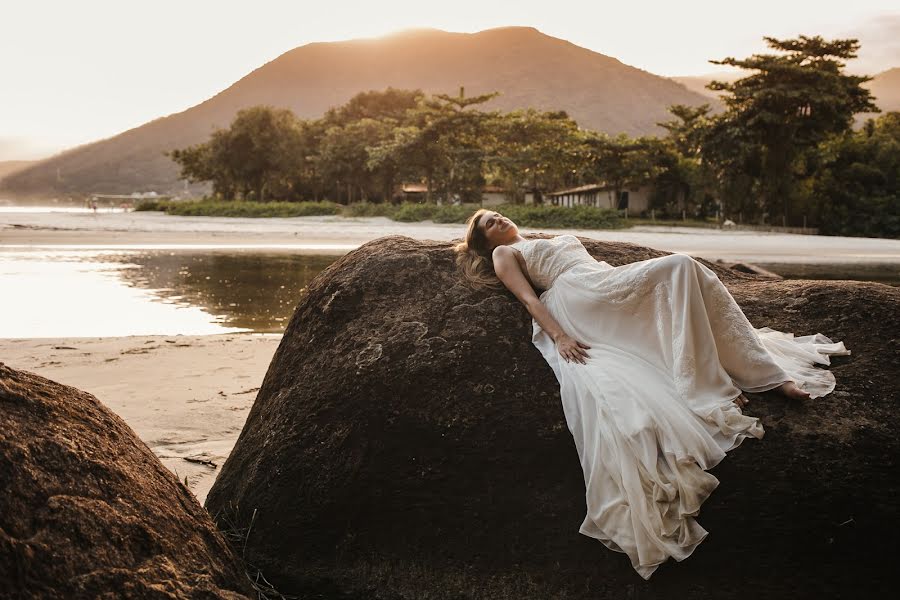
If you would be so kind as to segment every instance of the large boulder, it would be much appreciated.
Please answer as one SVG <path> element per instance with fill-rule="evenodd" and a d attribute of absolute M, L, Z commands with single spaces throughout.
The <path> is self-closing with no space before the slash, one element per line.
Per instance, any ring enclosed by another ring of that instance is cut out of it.
<path fill-rule="evenodd" d="M 0 598 L 193 598 L 226 599 L 246 598 L 252 591 L 242 566 L 207 513 L 188 490 L 162 464 L 126 424 L 91 395 L 26 372 L 14 370 L 0 363 Z"/>
<path fill-rule="evenodd" d="M 838 390 L 824 399 L 799 403 L 769 394 L 754 396 L 748 412 L 763 418 L 767 437 L 740 445 L 713 471 L 722 483 L 702 508 L 698 521 L 712 533 L 683 563 L 667 562 L 646 582 L 635 573 L 626 557 L 577 532 L 585 513 L 583 477 L 571 435 L 567 429 L 553 373 L 531 341 L 531 318 L 510 292 L 473 291 L 459 279 L 450 244 L 393 236 L 372 241 L 340 259 L 318 276 L 295 311 L 239 439 L 207 498 L 207 509 L 243 526 L 255 522 L 245 548 L 248 557 L 282 592 L 321 592 L 330 597 L 417 598 L 753 598 L 819 594 L 828 597 L 879 591 L 888 583 L 900 515 L 900 475 L 896 466 L 900 443 L 895 386 L 899 376 L 900 290 L 883 285 L 851 282 L 773 281 L 711 264 L 755 324 L 803 334 L 822 332 L 846 343 L 854 355 L 832 359 Z M 592 256 L 617 265 L 666 254 L 646 248 L 582 239 Z"/>

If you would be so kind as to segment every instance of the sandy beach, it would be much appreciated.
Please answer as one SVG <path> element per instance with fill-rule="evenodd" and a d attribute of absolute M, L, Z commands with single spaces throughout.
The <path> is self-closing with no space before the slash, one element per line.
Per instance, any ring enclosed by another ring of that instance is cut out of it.
<path fill-rule="evenodd" d="M 79 248 L 236 249 L 278 251 L 317 254 L 343 254 L 359 245 L 385 235 L 404 235 L 415 238 L 446 241 L 461 238 L 465 226 L 456 224 L 401 223 L 382 217 L 351 218 L 335 217 L 260 218 L 182 217 L 153 212 L 97 213 L 82 212 L 4 213 L 0 210 L 0 251 L 5 249 L 51 246 L 56 248 L 75 247 Z M 712 260 L 743 261 L 770 263 L 900 263 L 900 240 L 803 235 L 677 227 L 641 226 L 622 230 L 553 229 L 521 228 L 521 233 L 573 234 L 589 238 L 635 243 L 668 251 L 686 253 Z"/>
<path fill-rule="evenodd" d="M 235 443 L 273 355 L 281 339 L 280 335 L 229 334 L 204 336 L 138 336 L 99 338 L 33 339 L 0 339 L 0 361 L 16 369 L 26 370 L 91 393 L 123 419 L 164 463 L 184 481 L 202 504 L 220 467 Z"/>

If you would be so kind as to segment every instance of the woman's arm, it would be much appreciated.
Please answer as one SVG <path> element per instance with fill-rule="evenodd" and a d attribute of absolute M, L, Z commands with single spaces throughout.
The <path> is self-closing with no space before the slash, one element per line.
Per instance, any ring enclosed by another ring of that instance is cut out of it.
<path fill-rule="evenodd" d="M 541 302 L 523 273 L 512 248 L 501 244 L 494 249 L 492 257 L 495 273 L 504 285 L 515 295 L 541 327 L 554 340 L 561 355 L 568 360 L 575 360 L 583 364 L 587 354 L 584 350 L 590 347 L 567 335 Z"/>

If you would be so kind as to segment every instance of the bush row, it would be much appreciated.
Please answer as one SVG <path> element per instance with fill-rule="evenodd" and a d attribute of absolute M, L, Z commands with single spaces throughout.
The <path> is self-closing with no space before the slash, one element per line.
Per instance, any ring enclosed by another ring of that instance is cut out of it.
<path fill-rule="evenodd" d="M 293 217 L 341 214 L 341 208 L 339 204 L 328 202 L 266 202 L 268 203 L 228 201 L 201 200 L 176 202 L 168 201 L 157 201 L 141 202 L 135 210 L 148 211 L 163 211 L 170 215 L 189 216 L 250 217 L 256 218 L 277 217 Z"/>
<path fill-rule="evenodd" d="M 380 203 L 358 203 L 342 205 L 331 202 L 279 202 L 217 201 L 203 199 L 198 201 L 144 201 L 137 206 L 136 210 L 147 211 L 163 211 L 170 215 L 189 216 L 249 217 L 289 217 L 335 215 L 350 217 L 367 217 L 380 216 L 402 222 L 464 223 L 471 214 L 480 207 L 476 204 L 444 205 L 417 203 L 384 204 Z M 600 229 L 622 227 L 623 223 L 617 211 L 586 206 L 565 207 L 549 205 L 527 205 L 505 204 L 495 209 L 522 226 L 531 227 Z"/>

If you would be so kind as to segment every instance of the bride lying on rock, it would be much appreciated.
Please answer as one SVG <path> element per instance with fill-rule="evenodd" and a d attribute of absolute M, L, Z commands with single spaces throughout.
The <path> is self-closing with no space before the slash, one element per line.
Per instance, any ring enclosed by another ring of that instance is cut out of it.
<path fill-rule="evenodd" d="M 695 519 L 702 504 L 720 482 L 707 472 L 747 437 L 763 438 L 764 431 L 759 419 L 741 413 L 748 401 L 742 393 L 775 390 L 793 400 L 821 397 L 835 389 L 833 374 L 812 364 L 829 364 L 829 354 L 849 354 L 842 342 L 834 343 L 822 334 L 798 337 L 767 328 L 755 329 L 713 271 L 686 255 L 675 254 L 615 267 L 593 258 L 574 235 L 525 240 L 511 220 L 494 211 L 481 209 L 469 218 L 465 241 L 456 246 L 457 259 L 467 278 L 474 284 L 509 289 L 525 306 L 533 318 L 533 341 L 556 375 L 568 428 L 573 436 L 585 478 L 587 513 L 579 531 L 626 555 L 637 573 L 646 579 L 670 556 L 680 561 L 688 557 L 708 533 Z"/>

